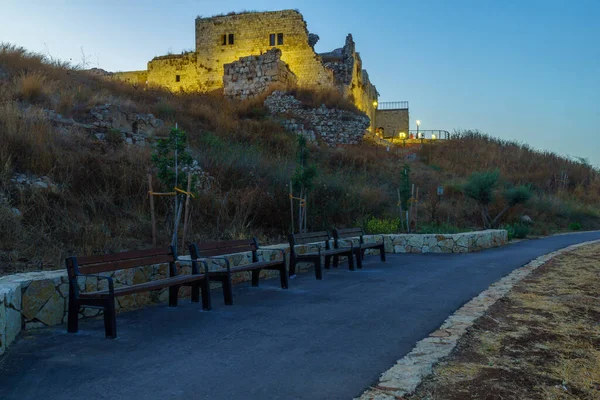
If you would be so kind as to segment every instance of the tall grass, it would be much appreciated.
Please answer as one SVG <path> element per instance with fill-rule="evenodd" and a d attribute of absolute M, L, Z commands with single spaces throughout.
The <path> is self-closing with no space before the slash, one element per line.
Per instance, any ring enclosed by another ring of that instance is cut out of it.
<path fill-rule="evenodd" d="M 50 108 L 78 120 L 85 120 L 95 105 L 110 103 L 130 112 L 152 113 L 171 126 L 176 123 L 188 133 L 189 146 L 201 165 L 215 180 L 212 190 L 192 201 L 191 239 L 198 240 L 239 238 L 255 235 L 264 243 L 283 241 L 290 228 L 288 187 L 296 156 L 296 138 L 268 117 L 260 97 L 240 103 L 231 103 L 218 92 L 202 94 L 174 94 L 166 91 L 135 86 L 90 75 L 73 67 L 10 45 L 0 45 L 0 225 L 12 233 L 0 237 L 0 263 L 7 272 L 25 269 L 60 268 L 62 258 L 70 253 L 89 254 L 148 247 L 151 243 L 147 175 L 150 168 L 150 147 L 140 148 L 99 142 L 87 131 L 56 125 L 47 120 L 43 109 Z M 524 145 L 500 141 L 472 131 L 453 141 L 423 148 L 419 153 L 421 162 L 412 162 L 412 180 L 420 188 L 419 221 L 425 226 L 451 226 L 463 229 L 478 228 L 479 215 L 476 206 L 463 196 L 460 190 L 460 181 L 472 171 L 499 168 L 503 176 L 514 184 L 533 183 L 536 194 L 530 204 L 512 210 L 506 221 L 515 221 L 524 213 L 535 220 L 534 228 L 543 233 L 567 228 L 570 223 L 579 222 L 585 230 L 600 226 L 598 207 L 600 184 L 597 173 L 589 166 L 548 153 L 539 153 Z M 345 146 L 333 149 L 315 144 L 309 148 L 318 170 L 315 188 L 308 198 L 309 229 L 356 226 L 372 217 L 395 220 L 398 216 L 396 191 L 405 153 L 388 152 L 372 145 Z M 353 109 L 346 99 L 333 92 L 291 89 L 305 105 Z M 169 243 L 172 217 L 172 201 L 160 197 L 156 202 L 160 245 Z M 56 185 L 55 190 L 36 190 L 15 185 L 11 180 L 15 173 L 49 177 Z M 435 190 L 440 184 L 447 187 L 445 199 L 439 202 Z M 559 181 L 560 170 L 570 177 L 567 184 Z M 155 178 L 155 190 L 170 190 L 162 187 Z"/>

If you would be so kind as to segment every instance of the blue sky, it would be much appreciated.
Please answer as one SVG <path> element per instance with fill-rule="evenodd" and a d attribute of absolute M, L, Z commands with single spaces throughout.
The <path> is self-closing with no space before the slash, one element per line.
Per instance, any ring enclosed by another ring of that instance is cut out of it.
<path fill-rule="evenodd" d="M 600 0 L 456 0 L 452 1 L 416 0 L 361 0 L 295 1 L 229 0 L 133 1 L 57 0 L 1 0 L 0 17 L 0 41 L 9 42 L 62 59 L 82 63 L 82 49 L 89 63 L 111 71 L 145 69 L 147 61 L 157 55 L 194 49 L 194 18 L 232 11 L 297 8 L 303 13 L 310 31 L 320 35 L 317 52 L 325 52 L 343 45 L 346 34 L 352 33 L 366 68 L 381 95 L 380 101 L 410 101 L 411 129 L 416 119 L 421 119 L 421 129 L 478 129 L 493 136 L 525 142 L 536 148 L 588 159 L 600 167 L 600 10 Z"/>

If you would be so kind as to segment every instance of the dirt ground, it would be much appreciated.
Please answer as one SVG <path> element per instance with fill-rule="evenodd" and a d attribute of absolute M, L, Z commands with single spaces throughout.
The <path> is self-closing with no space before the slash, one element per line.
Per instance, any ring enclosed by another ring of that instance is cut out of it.
<path fill-rule="evenodd" d="M 537 270 L 513 288 L 509 295 L 495 304 L 488 311 L 459 342 L 454 352 L 434 368 L 434 373 L 419 386 L 414 394 L 405 400 L 446 399 L 450 400 L 475 399 L 505 400 L 513 399 L 600 399 L 600 244 L 594 244 L 557 257 Z"/>

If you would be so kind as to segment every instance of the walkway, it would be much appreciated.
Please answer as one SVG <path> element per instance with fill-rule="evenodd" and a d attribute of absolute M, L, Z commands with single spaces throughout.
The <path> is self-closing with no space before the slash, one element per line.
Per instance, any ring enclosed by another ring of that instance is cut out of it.
<path fill-rule="evenodd" d="M 420 340 L 434 330 L 453 312 L 496 280 L 538 256 L 572 244 L 600 238 L 600 232 L 590 232 L 519 242 L 502 248 L 464 255 L 389 255 L 388 262 L 382 265 L 375 256 L 369 257 L 363 270 L 352 272 L 342 269 L 326 271 L 324 281 L 315 281 L 313 273 L 303 273 L 290 282 L 290 290 L 279 290 L 277 279 L 261 282 L 261 289 L 243 285 L 235 287 L 235 306 L 224 306 L 219 292 L 213 293 L 214 310 L 202 313 L 200 305 L 187 303 L 173 309 L 161 305 L 117 316 L 119 340 L 104 340 L 102 320 L 82 321 L 80 334 L 68 335 L 63 327 L 27 332 L 12 346 L 0 363 L 0 399 L 267 399 L 350 399 L 360 394 Z"/>

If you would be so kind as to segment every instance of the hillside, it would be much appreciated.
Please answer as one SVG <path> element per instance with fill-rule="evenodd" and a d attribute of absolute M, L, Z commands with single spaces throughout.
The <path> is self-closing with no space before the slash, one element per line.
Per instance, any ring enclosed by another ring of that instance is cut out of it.
<path fill-rule="evenodd" d="M 152 142 L 167 135 L 175 124 L 188 133 L 188 145 L 204 172 L 211 177 L 211 187 L 191 202 L 191 239 L 198 240 L 258 236 L 262 243 L 282 242 L 290 229 L 289 181 L 296 164 L 297 139 L 271 118 L 260 100 L 231 103 L 220 94 L 175 94 L 155 89 L 147 89 L 109 80 L 9 45 L 0 45 L 0 274 L 45 268 L 62 268 L 62 260 L 68 253 L 89 254 L 148 247 L 152 244 L 148 191 L 148 171 L 152 171 Z M 481 229 L 480 214 L 476 204 L 462 194 L 461 185 L 471 172 L 499 169 L 505 183 L 531 185 L 534 197 L 526 204 L 515 207 L 504 217 L 504 224 L 514 224 L 525 214 L 533 220 L 532 234 L 544 234 L 576 228 L 600 229 L 600 179 L 597 172 L 584 162 L 535 151 L 526 145 L 500 141 L 476 132 L 461 132 L 454 140 L 389 151 L 372 143 L 334 148 L 310 144 L 310 152 L 318 174 L 309 199 L 308 228 L 314 230 L 365 224 L 373 216 L 383 225 L 398 217 L 397 192 L 402 165 L 410 163 L 412 182 L 420 188 L 419 227 L 427 231 Z M 159 243 L 166 245 L 170 240 L 172 204 L 167 198 L 156 198 Z M 339 96 L 329 93 L 295 90 L 295 94 L 302 102 L 349 108 Z M 106 124 L 108 118 L 129 130 L 125 135 Z M 435 188 L 445 186 L 444 201 L 439 201 Z M 169 191 L 167 187 L 156 187 L 159 181 L 154 174 L 155 190 Z M 491 207 L 499 210 L 503 205 L 501 199 Z"/>

